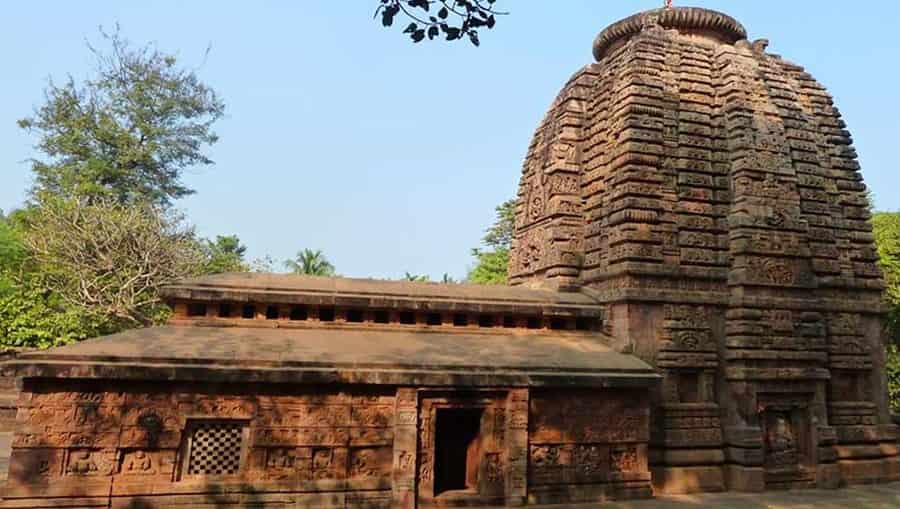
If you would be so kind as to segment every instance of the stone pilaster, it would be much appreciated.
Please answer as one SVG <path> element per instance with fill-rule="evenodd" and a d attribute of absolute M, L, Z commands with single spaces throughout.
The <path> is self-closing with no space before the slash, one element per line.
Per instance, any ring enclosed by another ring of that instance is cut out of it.
<path fill-rule="evenodd" d="M 393 507 L 397 509 L 414 509 L 416 505 L 416 477 L 417 455 L 417 421 L 418 417 L 417 392 L 414 388 L 398 388 L 396 398 L 396 415 L 394 433 L 393 481 Z"/>

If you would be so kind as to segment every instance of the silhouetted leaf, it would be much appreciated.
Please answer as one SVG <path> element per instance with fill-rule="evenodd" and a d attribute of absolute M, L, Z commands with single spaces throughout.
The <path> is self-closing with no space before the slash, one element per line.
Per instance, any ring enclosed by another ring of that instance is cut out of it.
<path fill-rule="evenodd" d="M 435 39 L 443 33 L 447 42 L 467 38 L 475 46 L 481 45 L 477 29 L 484 27 L 491 29 L 496 25 L 496 15 L 505 13 L 494 10 L 495 1 L 476 0 L 377 0 L 380 4 L 375 13 L 376 17 L 381 13 L 383 26 L 391 26 L 398 15 L 407 17 L 411 22 L 402 33 L 408 34 L 414 42 L 420 42 L 426 37 L 431 40 Z M 427 15 L 433 3 L 437 10 L 434 15 Z"/>
<path fill-rule="evenodd" d="M 383 26 L 387 27 L 392 25 L 394 18 L 399 11 L 399 6 L 392 5 L 385 8 L 382 12 L 382 22 Z"/>

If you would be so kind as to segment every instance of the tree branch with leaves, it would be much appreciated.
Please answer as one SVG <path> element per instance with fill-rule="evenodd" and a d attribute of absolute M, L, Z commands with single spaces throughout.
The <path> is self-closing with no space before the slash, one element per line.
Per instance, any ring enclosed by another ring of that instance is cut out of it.
<path fill-rule="evenodd" d="M 433 40 L 443 35 L 445 41 L 468 40 L 475 46 L 480 46 L 479 28 L 492 29 L 496 23 L 496 17 L 507 13 L 496 10 L 494 5 L 496 0 L 380 0 L 380 5 L 376 8 L 375 17 L 381 17 L 382 26 L 391 27 L 397 17 L 401 16 L 411 20 L 402 33 L 408 34 L 411 40 L 416 43 L 426 40 Z"/>
<path fill-rule="evenodd" d="M 195 240 L 193 229 L 187 226 L 178 214 L 153 204 L 124 204 L 110 198 L 96 199 L 48 197 L 28 215 L 28 227 L 23 239 L 46 290 L 57 295 L 70 306 L 86 309 L 127 326 L 147 326 L 159 322 L 166 310 L 158 295 L 160 288 L 183 278 L 198 274 L 203 266 L 204 257 Z"/>

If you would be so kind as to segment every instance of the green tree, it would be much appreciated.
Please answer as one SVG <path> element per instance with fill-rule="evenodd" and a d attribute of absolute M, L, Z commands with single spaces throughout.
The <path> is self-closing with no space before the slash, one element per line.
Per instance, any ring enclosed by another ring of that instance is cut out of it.
<path fill-rule="evenodd" d="M 884 273 L 886 285 L 885 300 L 888 307 L 888 314 L 886 326 L 889 336 L 893 342 L 900 344 L 900 212 L 878 212 L 872 216 L 873 232 L 877 247 L 880 264 Z"/>
<path fill-rule="evenodd" d="M 488 249 L 474 248 L 471 253 L 476 259 L 475 265 L 469 272 L 467 278 L 469 282 L 480 284 L 506 284 L 509 260 L 509 254 L 512 242 L 514 227 L 514 219 L 516 200 L 512 198 L 496 207 L 496 220 L 486 231 L 482 241 Z"/>
<path fill-rule="evenodd" d="M 426 282 L 430 280 L 430 277 L 427 275 L 422 275 L 414 274 L 409 272 L 405 272 L 402 278 L 403 281 L 416 282 Z"/>
<path fill-rule="evenodd" d="M 297 274 L 320 276 L 333 276 L 335 273 L 335 269 L 320 250 L 303 249 L 297 253 L 295 258 L 284 262 L 285 267 L 292 273 Z"/>
<path fill-rule="evenodd" d="M 195 72 L 181 67 L 174 56 L 158 51 L 154 45 L 134 46 L 116 32 L 108 34 L 101 31 L 102 45 L 87 47 L 95 59 L 94 73 L 79 82 L 70 76 L 64 83 L 49 82 L 44 101 L 29 117 L 19 120 L 19 126 L 35 135 L 37 156 L 31 161 L 35 181 L 28 206 L 0 220 L 0 345 L 46 347 L 162 321 L 168 311 L 158 298 L 159 287 L 176 279 L 198 273 L 205 265 L 212 270 L 235 268 L 243 253 L 242 246 L 223 241 L 201 244 L 180 216 L 169 209 L 172 201 L 193 192 L 180 180 L 185 169 L 213 163 L 202 151 L 217 140 L 211 126 L 223 115 L 224 106 L 213 90 L 199 80 Z"/>
<path fill-rule="evenodd" d="M 18 233 L 13 227 L 5 216 L 0 211 L 0 277 L 12 270 L 20 265 L 24 257 L 25 251 Z M 3 280 L 0 280 L 0 288 L 3 284 Z"/>
<path fill-rule="evenodd" d="M 18 234 L 3 214 L 0 212 L 0 296 L 12 290 L 14 283 L 12 275 L 21 264 L 24 254 L 24 249 Z"/>
<path fill-rule="evenodd" d="M 889 397 L 889 401 L 891 408 L 894 413 L 900 413 L 900 349 L 896 343 L 889 343 L 886 349 L 886 371 Z"/>
<path fill-rule="evenodd" d="M 887 314 L 885 326 L 889 341 L 886 354 L 886 365 L 890 402 L 894 412 L 900 412 L 900 347 L 900 290 L 900 212 L 879 212 L 872 215 L 873 232 L 878 250 L 879 262 L 884 272 L 886 287 L 884 296 L 887 309 Z"/>
<path fill-rule="evenodd" d="M 161 287 L 182 278 L 198 274 L 202 269 L 204 257 L 196 242 L 193 229 L 185 224 L 182 217 L 168 209 L 152 204 L 123 204 L 111 198 L 44 198 L 28 217 L 28 227 L 23 236 L 23 242 L 29 252 L 44 289 L 53 293 L 68 306 L 105 319 L 117 327 L 147 326 L 162 321 L 168 313 L 158 294 Z"/>
<path fill-rule="evenodd" d="M 214 91 L 200 80 L 194 71 L 181 68 L 174 56 L 159 51 L 154 45 L 134 46 L 117 31 L 110 34 L 101 31 L 103 42 L 108 48 L 104 50 L 88 45 L 96 61 L 95 75 L 80 83 L 71 76 L 62 84 L 51 81 L 45 91 L 45 102 L 29 117 L 19 120 L 19 126 L 37 136 L 36 149 L 44 158 L 31 160 L 36 182 L 32 194 L 49 193 L 56 196 L 111 197 L 122 203 L 147 202 L 157 205 L 167 205 L 173 200 L 194 192 L 181 181 L 182 172 L 190 167 L 213 164 L 201 149 L 218 141 L 211 127 L 224 114 L 224 105 Z"/>
<path fill-rule="evenodd" d="M 46 348 L 75 342 L 99 335 L 115 332 L 118 329 L 104 318 L 84 309 L 66 305 L 57 295 L 45 289 L 38 278 L 33 275 L 29 275 L 0 291 L 0 347 L 13 347 Z"/>
<path fill-rule="evenodd" d="M 216 274 L 234 272 L 246 272 L 250 271 L 250 267 L 245 260 L 246 246 L 242 245 L 237 235 L 231 235 L 227 236 L 217 236 L 215 240 L 205 240 L 202 247 L 205 259 L 204 265 L 201 271 L 205 274 Z"/>
<path fill-rule="evenodd" d="M 33 271 L 28 259 L 26 249 L 22 242 L 22 234 L 14 221 L 0 214 L 0 347 L 47 347 L 60 345 L 87 338 L 107 331 L 103 318 L 67 306 L 54 294 L 45 289 L 39 273 Z M 21 217 L 26 213 L 13 214 Z"/>
<path fill-rule="evenodd" d="M 483 251 L 479 249 L 473 249 L 472 253 L 476 258 L 476 264 L 470 271 L 467 277 L 469 282 L 479 284 L 506 284 L 508 279 L 507 275 L 509 260 L 509 250 L 504 248 L 491 251 Z"/>
<path fill-rule="evenodd" d="M 495 208 L 496 218 L 495 222 L 487 229 L 482 242 L 489 247 L 494 249 L 503 248 L 509 249 L 512 244 L 514 230 L 516 199 L 511 199 L 504 202 Z"/>

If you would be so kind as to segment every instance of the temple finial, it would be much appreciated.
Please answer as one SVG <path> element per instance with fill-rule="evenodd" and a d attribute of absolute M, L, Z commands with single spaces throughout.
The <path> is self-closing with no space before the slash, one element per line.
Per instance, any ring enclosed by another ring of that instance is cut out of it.
<path fill-rule="evenodd" d="M 672 8 L 673 6 L 673 0 L 666 0 L 665 3 L 665 8 Z"/>

